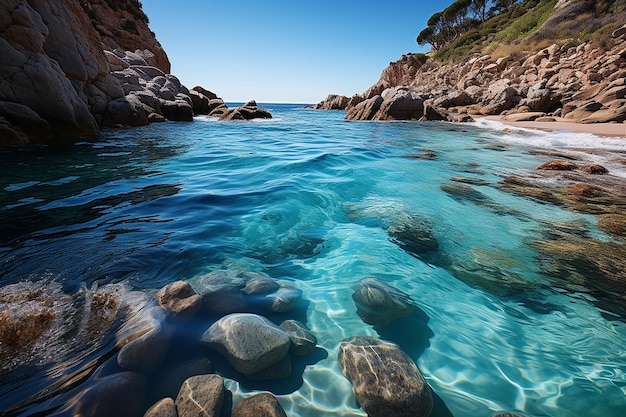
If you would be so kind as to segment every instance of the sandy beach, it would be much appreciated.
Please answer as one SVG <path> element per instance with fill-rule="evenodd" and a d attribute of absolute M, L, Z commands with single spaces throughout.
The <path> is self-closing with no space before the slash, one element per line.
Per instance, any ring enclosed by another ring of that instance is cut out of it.
<path fill-rule="evenodd" d="M 595 123 L 587 124 L 571 122 L 565 119 L 555 118 L 555 121 L 548 122 L 526 121 L 516 121 L 508 120 L 506 116 L 485 116 L 484 119 L 497 121 L 507 125 L 524 128 L 533 129 L 537 129 L 547 131 L 569 131 L 574 132 L 589 133 L 601 136 L 620 137 L 626 137 L 626 123 Z"/>

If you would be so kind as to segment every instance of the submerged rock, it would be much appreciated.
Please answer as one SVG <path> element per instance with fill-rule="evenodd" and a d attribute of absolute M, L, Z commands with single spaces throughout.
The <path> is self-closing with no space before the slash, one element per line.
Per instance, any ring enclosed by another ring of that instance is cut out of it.
<path fill-rule="evenodd" d="M 220 375 L 211 374 L 209 375 L 201 375 L 192 377 L 186 380 L 181 387 L 175 402 L 176 407 L 179 417 L 195 416 L 202 417 L 214 417 L 219 416 L 223 405 L 225 388 L 223 379 Z"/>
<path fill-rule="evenodd" d="M 275 397 L 269 393 L 262 393 L 246 399 L 236 404 L 233 408 L 231 416 L 234 417 L 287 417 L 285 411 Z"/>
<path fill-rule="evenodd" d="M 365 323 L 376 326 L 383 326 L 396 319 L 409 316 L 412 312 L 414 307 L 413 301 L 409 295 L 376 278 L 365 278 L 353 286 L 354 292 L 352 297 L 357 308 L 357 313 Z"/>
<path fill-rule="evenodd" d="M 339 365 L 342 373 L 353 385 L 354 394 L 362 409 L 371 417 L 428 417 L 433 410 L 433 398 L 428 384 L 411 358 L 396 345 L 392 343 L 365 336 L 346 338 L 339 345 Z"/>
<path fill-rule="evenodd" d="M 236 370 L 246 375 L 258 373 L 283 359 L 288 353 L 291 343 L 290 339 L 286 332 L 264 317 L 255 314 L 237 313 L 223 317 L 215 323 L 202 335 L 201 340 L 223 355 Z"/>
<path fill-rule="evenodd" d="M 98 379 L 92 386 L 82 391 L 69 401 L 64 409 L 70 411 L 73 416 L 105 417 L 129 415 L 128 416 L 138 415 L 142 410 L 148 387 L 148 380 L 144 375 L 133 372 L 121 372 Z"/>
<path fill-rule="evenodd" d="M 287 333 L 291 341 L 290 351 L 297 356 L 303 356 L 308 354 L 315 350 L 317 343 L 317 338 L 311 332 L 306 325 L 296 320 L 286 320 L 281 323 L 279 327 Z"/>

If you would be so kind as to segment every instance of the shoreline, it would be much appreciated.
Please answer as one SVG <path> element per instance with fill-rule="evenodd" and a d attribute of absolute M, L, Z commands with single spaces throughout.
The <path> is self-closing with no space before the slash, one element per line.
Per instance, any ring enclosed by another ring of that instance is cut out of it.
<path fill-rule="evenodd" d="M 557 120 L 548 122 L 528 121 L 517 121 L 507 120 L 507 116 L 471 116 L 477 119 L 483 119 L 495 121 L 514 127 L 547 131 L 557 131 L 566 132 L 587 133 L 607 137 L 617 137 L 626 138 L 626 123 L 592 123 L 588 124 L 573 122 L 560 118 L 554 118 Z"/>

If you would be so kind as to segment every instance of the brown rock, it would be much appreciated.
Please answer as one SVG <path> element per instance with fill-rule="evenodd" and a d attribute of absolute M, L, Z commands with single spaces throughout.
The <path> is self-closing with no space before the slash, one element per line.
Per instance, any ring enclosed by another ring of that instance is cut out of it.
<path fill-rule="evenodd" d="M 596 164 L 590 164 L 586 165 L 583 165 L 579 167 L 582 170 L 586 172 L 591 174 L 600 175 L 606 174 L 610 171 L 604 167 L 600 165 Z"/>
<path fill-rule="evenodd" d="M 565 187 L 564 192 L 571 195 L 589 198 L 605 195 L 606 191 L 600 187 L 594 186 L 589 184 L 577 183 Z"/>
<path fill-rule="evenodd" d="M 357 104 L 355 107 L 348 109 L 347 113 L 345 117 L 346 120 L 371 120 L 380 108 L 384 100 L 382 96 L 377 95 Z"/>
<path fill-rule="evenodd" d="M 551 160 L 540 165 L 537 169 L 542 170 L 550 170 L 565 171 L 569 171 L 578 169 L 578 165 L 572 162 L 563 160 Z"/>
<path fill-rule="evenodd" d="M 598 216 L 598 227 L 607 233 L 613 236 L 620 237 L 626 237 L 626 215 L 621 213 L 609 213 Z"/>
<path fill-rule="evenodd" d="M 171 312 L 174 317 L 180 319 L 185 319 L 190 318 L 201 309 L 202 303 L 202 298 L 194 290 L 189 283 L 182 281 L 177 281 L 162 288 L 157 294 L 159 305 L 163 308 Z"/>
<path fill-rule="evenodd" d="M 223 378 L 218 375 L 213 374 L 209 375 L 202 375 L 191 377 L 184 382 L 179 392 L 175 402 L 177 412 L 179 417 L 193 416 L 204 417 L 215 417 L 220 415 L 221 410 L 224 399 L 224 392 L 225 390 Z"/>
<path fill-rule="evenodd" d="M 156 403 L 148 409 L 144 415 L 144 417 L 177 417 L 177 413 L 175 405 L 173 399 L 168 397 L 169 398 L 164 398 Z"/>
<path fill-rule="evenodd" d="M 262 393 L 246 399 L 236 404 L 233 408 L 231 416 L 234 417 L 287 417 L 285 411 L 274 396 L 269 393 Z"/>

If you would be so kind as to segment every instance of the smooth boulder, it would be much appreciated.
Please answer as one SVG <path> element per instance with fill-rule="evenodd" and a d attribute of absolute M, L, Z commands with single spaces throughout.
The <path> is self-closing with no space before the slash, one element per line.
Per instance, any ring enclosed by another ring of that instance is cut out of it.
<path fill-rule="evenodd" d="M 275 364 L 284 358 L 288 353 L 291 343 L 290 339 L 286 332 L 281 329 L 265 317 L 247 313 L 235 313 L 224 317 L 213 324 L 201 337 L 201 341 L 222 354 L 237 371 L 247 375 L 255 374 Z"/>
<path fill-rule="evenodd" d="M 412 312 L 414 307 L 413 301 L 409 295 L 395 288 L 383 281 L 373 277 L 362 279 L 352 287 L 354 291 L 352 297 L 357 308 L 357 313 L 365 323 L 376 326 L 383 326 L 396 319 L 409 316 Z"/>
<path fill-rule="evenodd" d="M 433 400 L 430 388 L 413 360 L 395 344 L 366 336 L 360 336 L 344 339 L 339 346 L 339 364 L 342 374 L 353 384 L 353 391 L 357 400 L 364 411 L 371 417 L 426 417 L 431 414 L 433 407 Z"/>
<path fill-rule="evenodd" d="M 262 393 L 246 399 L 235 405 L 232 411 L 231 417 L 287 417 L 285 411 L 275 397 L 269 393 Z"/>
<path fill-rule="evenodd" d="M 162 288 L 157 294 L 159 304 L 162 308 L 171 312 L 172 316 L 178 319 L 186 319 L 190 318 L 198 312 L 202 305 L 201 297 L 195 291 L 190 284 L 184 281 L 176 281 Z"/>

